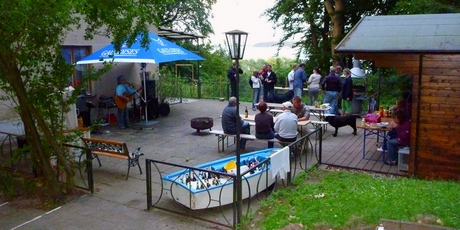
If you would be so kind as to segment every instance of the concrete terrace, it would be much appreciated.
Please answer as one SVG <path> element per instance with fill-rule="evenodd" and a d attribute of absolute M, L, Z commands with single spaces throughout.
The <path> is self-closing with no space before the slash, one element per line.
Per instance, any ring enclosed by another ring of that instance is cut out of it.
<path fill-rule="evenodd" d="M 127 166 L 125 161 L 101 156 L 102 167 L 98 167 L 97 162 L 93 161 L 95 186 L 95 193 L 80 197 L 63 206 L 49 212 L 41 210 L 32 210 L 22 211 L 18 214 L 19 209 L 12 204 L 0 204 L 0 218 L 3 226 L 7 229 L 18 227 L 18 229 L 147 229 L 184 229 L 192 227 L 196 229 L 227 229 L 221 225 L 202 221 L 158 209 L 147 211 L 146 195 L 145 158 L 192 166 L 235 154 L 235 146 L 227 147 L 223 153 L 218 153 L 216 136 L 204 133 L 198 134 L 190 126 L 190 119 L 197 117 L 213 117 L 214 129 L 221 129 L 221 122 L 220 115 L 223 108 L 227 105 L 227 101 L 187 99 L 182 103 L 171 105 L 171 112 L 169 116 L 156 118 L 157 123 L 149 128 L 134 128 L 121 130 L 114 124 L 101 128 L 102 134 L 90 134 L 94 138 L 105 139 L 126 142 L 131 151 L 140 146 L 144 155 L 141 159 L 141 164 L 144 174 L 140 176 L 136 167 L 131 169 L 129 180 L 125 180 Z M 381 153 L 376 151 L 376 138 L 367 138 L 367 156 L 376 160 L 362 160 L 362 138 L 363 130 L 358 129 L 358 135 L 354 136 L 350 127 L 344 127 L 339 130 L 337 138 L 332 136 L 333 128 L 329 126 L 323 138 L 323 149 L 322 160 L 324 164 L 389 174 L 405 175 L 398 172 L 397 166 L 384 165 L 381 161 Z M 225 223 L 224 217 L 220 214 L 221 210 L 217 209 L 188 212 L 189 216 L 199 216 L 218 223 Z M 266 148 L 267 144 L 263 142 L 248 141 L 246 148 L 243 153 Z M 179 212 L 183 212 L 187 214 L 187 210 L 170 199 L 166 199 L 161 205 Z M 226 207 L 221 211 L 231 220 L 231 207 Z M 251 104 L 242 102 L 240 107 L 241 111 Z M 167 171 L 173 171 L 179 169 L 163 168 Z M 257 114 L 251 109 L 248 114 Z M 254 204 L 251 200 L 251 209 L 255 208 Z M 250 132 L 254 134 L 254 127 Z"/>

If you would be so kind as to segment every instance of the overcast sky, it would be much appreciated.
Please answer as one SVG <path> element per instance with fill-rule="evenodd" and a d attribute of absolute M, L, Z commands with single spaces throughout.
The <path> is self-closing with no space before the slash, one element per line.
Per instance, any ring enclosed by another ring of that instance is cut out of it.
<path fill-rule="evenodd" d="M 231 30 L 238 29 L 249 33 L 247 43 L 244 59 L 256 58 L 267 58 L 273 56 L 276 51 L 276 47 L 266 48 L 261 48 L 253 47 L 254 44 L 261 42 L 278 42 L 282 35 L 282 30 L 273 30 L 271 22 L 267 22 L 267 18 L 260 16 L 264 11 L 274 5 L 275 0 L 218 0 L 216 4 L 213 7 L 213 12 L 214 18 L 210 20 L 211 23 L 214 29 L 215 34 L 210 36 L 211 42 L 214 44 L 220 44 L 225 45 L 225 37 L 224 33 Z M 294 56 L 290 55 L 295 51 L 289 48 L 286 52 L 282 52 L 280 56 Z"/>

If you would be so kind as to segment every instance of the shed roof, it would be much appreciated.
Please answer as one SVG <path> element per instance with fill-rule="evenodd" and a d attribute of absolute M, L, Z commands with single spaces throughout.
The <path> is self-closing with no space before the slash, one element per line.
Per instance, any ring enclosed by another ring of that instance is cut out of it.
<path fill-rule="evenodd" d="M 338 53 L 433 53 L 441 53 L 460 54 L 460 14 L 423 14 L 421 15 L 402 15 L 380 16 L 367 16 L 361 19 L 355 26 L 337 46 L 335 50 Z"/>

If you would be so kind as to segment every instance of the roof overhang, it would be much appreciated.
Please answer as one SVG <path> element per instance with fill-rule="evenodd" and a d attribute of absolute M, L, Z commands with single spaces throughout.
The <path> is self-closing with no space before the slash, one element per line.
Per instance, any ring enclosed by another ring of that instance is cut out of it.
<path fill-rule="evenodd" d="M 374 61 L 375 65 L 379 67 L 392 67 L 397 69 L 398 73 L 414 75 L 418 74 L 420 69 L 422 57 L 426 57 L 430 55 L 456 55 L 460 54 L 460 14 L 427 14 L 423 15 L 403 15 L 381 16 L 369 16 L 363 17 L 335 48 L 335 53 L 353 54 L 355 59 Z"/>
<path fill-rule="evenodd" d="M 362 18 L 337 46 L 334 51 L 337 53 L 389 53 L 412 54 L 460 54 L 460 14 L 426 14 L 422 15 L 401 15 L 379 16 L 367 16 Z"/>
<path fill-rule="evenodd" d="M 169 28 L 161 27 L 159 27 L 158 30 L 158 35 L 165 38 L 169 40 L 180 40 L 193 39 L 206 38 L 205 36 L 196 34 L 179 31 L 174 30 Z"/>

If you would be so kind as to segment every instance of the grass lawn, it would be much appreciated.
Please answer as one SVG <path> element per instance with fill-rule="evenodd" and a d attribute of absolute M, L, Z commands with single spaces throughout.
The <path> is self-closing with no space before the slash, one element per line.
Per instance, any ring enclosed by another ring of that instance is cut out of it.
<path fill-rule="evenodd" d="M 442 225 L 446 227 L 460 228 L 460 183 L 448 181 L 431 181 L 407 178 L 386 176 L 350 171 L 326 171 L 319 169 L 314 169 L 310 172 L 297 176 L 294 181 L 294 186 L 276 190 L 269 199 L 263 202 L 261 209 L 255 213 L 254 219 L 245 223 L 243 228 L 250 229 L 280 229 L 293 223 L 305 229 L 354 229 L 360 227 L 379 225 L 380 219 L 390 219 L 399 221 L 422 222 L 427 224 Z"/>

